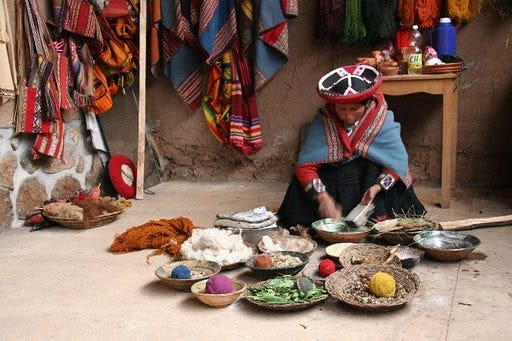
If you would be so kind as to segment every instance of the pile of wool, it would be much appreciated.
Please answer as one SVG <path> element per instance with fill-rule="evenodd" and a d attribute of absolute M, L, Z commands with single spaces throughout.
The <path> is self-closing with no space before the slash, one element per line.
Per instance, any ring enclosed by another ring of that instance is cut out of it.
<path fill-rule="evenodd" d="M 226 265 L 230 265 L 246 261 L 253 253 L 253 249 L 244 244 L 243 240 L 240 234 L 235 234 L 229 230 L 224 230 L 213 228 L 208 228 L 204 229 L 194 229 L 191 236 L 181 246 L 180 253 L 183 259 L 204 260 L 212 261 L 216 262 L 222 266 Z"/>

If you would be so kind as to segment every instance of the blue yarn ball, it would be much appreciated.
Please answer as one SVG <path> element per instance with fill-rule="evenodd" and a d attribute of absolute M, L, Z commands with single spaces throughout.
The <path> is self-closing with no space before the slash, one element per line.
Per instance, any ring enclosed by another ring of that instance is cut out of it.
<path fill-rule="evenodd" d="M 190 269 L 184 265 L 178 265 L 172 270 L 170 278 L 180 279 L 189 279 L 191 275 Z"/>

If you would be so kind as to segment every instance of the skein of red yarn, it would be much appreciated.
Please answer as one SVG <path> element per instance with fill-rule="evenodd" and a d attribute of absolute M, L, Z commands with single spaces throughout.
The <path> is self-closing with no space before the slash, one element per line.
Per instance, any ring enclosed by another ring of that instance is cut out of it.
<path fill-rule="evenodd" d="M 321 261 L 318 266 L 318 271 L 321 277 L 326 277 L 330 275 L 336 271 L 336 266 L 334 262 L 332 260 L 328 259 L 325 259 Z"/>

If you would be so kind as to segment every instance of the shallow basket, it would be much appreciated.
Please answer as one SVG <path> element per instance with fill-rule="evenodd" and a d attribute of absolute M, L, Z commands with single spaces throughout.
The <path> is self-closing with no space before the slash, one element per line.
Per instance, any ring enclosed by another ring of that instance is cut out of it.
<path fill-rule="evenodd" d="M 48 219 L 57 223 L 63 227 L 77 229 L 85 229 L 102 226 L 110 223 L 114 221 L 117 217 L 119 215 L 124 211 L 122 210 L 117 211 L 101 215 L 87 221 L 65 218 L 60 218 L 56 216 L 53 216 L 46 214 L 43 215 Z"/>
<path fill-rule="evenodd" d="M 418 296 L 421 285 L 419 277 L 414 273 L 404 268 L 391 266 L 374 265 L 365 265 L 353 266 L 342 269 L 330 275 L 325 282 L 325 288 L 332 296 L 353 307 L 364 310 L 374 312 L 388 311 L 399 307 L 410 301 Z M 386 272 L 394 277 L 396 284 L 396 291 L 394 296 L 389 298 L 378 298 L 369 292 L 368 285 L 369 279 L 377 272 Z"/>
<path fill-rule="evenodd" d="M 350 267 L 356 265 L 364 265 L 375 264 L 380 265 L 387 260 L 390 255 L 390 248 L 383 246 L 370 243 L 365 243 L 361 244 L 355 244 L 344 249 L 340 254 L 339 261 L 343 268 Z M 401 261 L 395 254 L 387 265 L 401 267 Z M 362 263 L 353 263 L 354 259 L 362 260 Z"/>
<path fill-rule="evenodd" d="M 155 275 L 175 289 L 185 291 L 190 290 L 191 286 L 197 282 L 208 279 L 221 271 L 221 266 L 216 262 L 201 260 L 183 260 L 160 266 L 155 271 Z M 190 269 L 192 278 L 186 279 L 179 279 L 170 277 L 173 269 L 180 265 L 184 265 Z"/>

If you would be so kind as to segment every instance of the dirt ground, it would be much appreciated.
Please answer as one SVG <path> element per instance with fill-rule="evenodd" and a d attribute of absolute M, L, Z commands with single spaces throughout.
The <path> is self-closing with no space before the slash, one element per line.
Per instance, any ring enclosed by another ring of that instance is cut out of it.
<path fill-rule="evenodd" d="M 111 224 L 93 229 L 79 230 L 56 227 L 33 232 L 27 227 L 13 228 L 0 235 L 0 339 L 5 340 L 170 340 L 275 340 L 285 338 L 299 340 L 377 339 L 382 340 L 510 340 L 512 336 L 512 275 L 509 262 L 511 254 L 512 226 L 479 228 L 469 232 L 483 241 L 471 258 L 453 263 L 443 263 L 427 258 L 411 270 L 419 276 L 422 284 L 419 297 L 396 310 L 380 313 L 370 313 L 356 310 L 331 297 L 321 304 L 296 312 L 273 312 L 256 307 L 241 299 L 226 308 L 214 309 L 200 303 L 190 293 L 176 291 L 155 276 L 155 268 L 170 261 L 166 256 L 153 257 L 148 265 L 145 258 L 153 250 L 143 250 L 120 255 L 111 254 L 108 249 L 116 234 L 152 219 L 186 216 L 199 226 L 211 226 L 216 214 L 227 211 L 241 211 L 263 206 L 276 210 L 287 186 L 283 183 L 251 183 L 167 182 L 149 189 L 155 194 L 147 194 Z M 441 209 L 436 206 L 440 193 L 439 188 L 417 187 L 416 192 L 429 211 L 428 216 L 437 221 L 442 221 L 499 216 L 512 214 L 510 191 L 483 190 L 455 191 L 450 209 Z M 250 284 L 260 281 L 248 268 L 242 267 L 224 272 L 229 276 L 240 279 Z M 324 256 L 325 244 L 320 243 L 310 262 Z"/>

